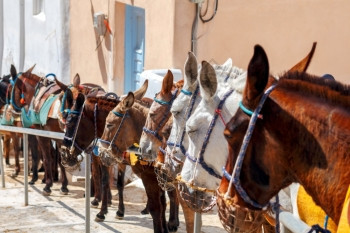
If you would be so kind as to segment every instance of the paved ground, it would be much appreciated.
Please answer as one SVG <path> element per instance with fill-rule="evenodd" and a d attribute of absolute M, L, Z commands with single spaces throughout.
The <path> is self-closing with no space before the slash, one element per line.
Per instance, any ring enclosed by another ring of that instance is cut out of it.
<path fill-rule="evenodd" d="M 13 170 L 13 165 L 5 169 L 6 179 L 6 187 L 2 189 L 0 178 L 0 232 L 37 232 L 41 233 L 58 232 L 85 232 L 85 209 L 84 186 L 84 180 L 79 180 L 69 185 L 70 193 L 66 196 L 59 194 L 60 183 L 54 183 L 51 196 L 45 197 L 41 195 L 41 190 L 45 185 L 38 182 L 33 186 L 29 186 L 29 205 L 24 207 L 24 196 L 23 173 L 15 178 L 9 177 Z M 146 196 L 144 190 L 134 185 L 128 185 L 125 189 L 124 197 L 126 206 L 126 212 L 124 220 L 117 220 L 115 217 L 118 203 L 116 189 L 112 190 L 113 198 L 113 204 L 109 209 L 109 213 L 103 223 L 98 223 L 93 220 L 99 210 L 91 208 L 91 232 L 140 232 L 144 233 L 153 232 L 151 215 L 141 215 L 140 212 L 145 206 L 146 202 Z M 203 223 L 202 232 L 209 233 L 217 232 L 222 233 L 226 232 L 222 226 L 215 210 L 210 213 L 203 215 Z M 178 233 L 186 232 L 184 219 L 181 209 L 180 218 L 180 227 Z"/>

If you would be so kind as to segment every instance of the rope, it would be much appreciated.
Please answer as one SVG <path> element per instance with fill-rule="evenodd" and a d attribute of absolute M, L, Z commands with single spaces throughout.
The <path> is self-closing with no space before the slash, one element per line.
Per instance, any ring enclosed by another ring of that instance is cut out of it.
<path fill-rule="evenodd" d="M 233 183 L 236 189 L 236 190 L 245 202 L 257 208 L 265 208 L 269 203 L 265 205 L 261 205 L 250 198 L 248 194 L 246 192 L 242 187 L 240 181 L 240 173 L 241 171 L 244 158 L 248 145 L 252 136 L 256 121 L 265 101 L 270 93 L 273 91 L 276 86 L 276 84 L 268 88 L 265 92 L 260 101 L 258 106 L 255 110 L 250 120 L 250 122 L 246 133 L 244 137 L 242 145 L 235 164 L 230 180 L 228 189 L 225 195 L 225 197 L 229 197 L 229 193 Z"/>
<path fill-rule="evenodd" d="M 222 179 L 222 176 L 216 173 L 214 169 L 210 167 L 209 166 L 204 160 L 204 156 L 203 156 L 210 139 L 211 134 L 216 124 L 216 120 L 217 120 L 219 114 L 218 113 L 222 108 L 227 98 L 232 94 L 234 90 L 230 89 L 223 97 L 220 101 L 217 108 L 214 113 L 214 115 L 210 124 L 206 135 L 200 152 L 198 154 L 195 164 L 195 170 L 197 169 L 197 165 L 200 163 L 204 170 L 205 170 L 211 175 L 219 179 Z M 186 155 L 189 159 L 193 161 L 190 157 L 195 158 L 186 153 Z M 194 179 L 195 172 L 193 172 L 192 175 L 192 179 Z"/>
<path fill-rule="evenodd" d="M 331 233 L 329 230 L 325 229 L 324 229 L 317 224 L 316 224 L 314 225 L 313 225 L 308 233 L 314 233 L 312 232 L 319 233 Z"/>

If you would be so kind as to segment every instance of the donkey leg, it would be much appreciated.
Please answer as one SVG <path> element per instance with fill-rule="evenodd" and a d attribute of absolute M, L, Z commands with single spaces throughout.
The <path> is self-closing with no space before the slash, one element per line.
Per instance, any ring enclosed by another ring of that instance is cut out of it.
<path fill-rule="evenodd" d="M 178 230 L 179 222 L 179 215 L 178 217 L 179 211 L 179 202 L 175 188 L 174 190 L 170 191 L 167 192 L 168 195 L 170 200 L 170 212 L 168 224 L 168 228 L 170 232 L 175 232 Z"/>
<path fill-rule="evenodd" d="M 38 144 L 35 136 L 31 135 L 28 135 L 29 146 L 31 151 L 32 161 L 32 178 L 29 184 L 32 185 L 38 180 L 38 165 L 39 161 L 38 150 L 37 146 Z"/>
<path fill-rule="evenodd" d="M 116 213 L 116 218 L 118 219 L 122 219 L 124 218 L 125 208 L 123 198 L 124 185 L 125 171 L 126 165 L 120 164 L 118 164 L 118 170 L 117 187 L 119 200 L 118 209 Z"/>
<path fill-rule="evenodd" d="M 3 142 L 3 152 L 5 159 L 5 161 L 6 165 L 10 165 L 10 145 L 11 137 L 8 135 L 4 135 Z"/>
<path fill-rule="evenodd" d="M 91 202 L 91 206 L 97 208 L 101 199 L 101 188 L 102 190 L 101 183 L 101 178 L 102 180 L 101 173 L 101 167 L 100 162 L 98 157 L 94 156 L 92 156 L 92 176 L 91 176 L 93 187 L 94 198 Z"/>
<path fill-rule="evenodd" d="M 161 197 L 162 195 L 165 203 L 165 200 L 164 191 L 159 188 L 158 183 L 154 172 L 152 167 L 152 172 L 147 172 L 146 170 L 142 173 L 141 177 L 143 184 L 145 188 L 148 199 L 149 210 L 153 220 L 153 224 L 154 232 L 157 233 L 167 233 L 168 231 L 165 220 L 165 211 L 163 200 L 162 202 Z"/>
<path fill-rule="evenodd" d="M 104 215 L 108 213 L 108 199 L 109 181 L 109 171 L 108 167 L 102 165 L 102 170 L 101 168 L 102 174 L 102 203 L 100 212 L 96 215 L 95 221 L 97 222 L 101 222 L 104 221 L 105 217 Z"/>
<path fill-rule="evenodd" d="M 176 191 L 178 198 L 178 199 L 182 208 L 185 220 L 186 227 L 186 231 L 189 232 L 194 232 L 194 218 L 195 212 L 188 207 L 186 203 L 181 197 L 177 188 L 176 187 Z"/>
<path fill-rule="evenodd" d="M 19 155 L 20 151 L 20 147 L 18 138 L 14 135 L 13 134 L 12 141 L 14 147 L 15 157 L 15 172 L 13 173 L 12 174 L 13 177 L 15 177 L 19 174 L 20 170 Z"/>
<path fill-rule="evenodd" d="M 53 180 L 54 182 L 58 182 L 59 180 L 58 163 L 58 161 L 60 156 L 57 149 L 57 145 L 56 143 L 56 148 L 54 148 L 52 140 L 50 140 L 51 149 L 53 153 L 52 156 L 53 154 L 52 160 L 53 176 Z"/>
<path fill-rule="evenodd" d="M 68 185 L 68 179 L 66 173 L 65 168 L 62 164 L 61 161 L 61 157 L 59 152 L 59 148 L 61 148 L 61 144 L 60 143 L 56 141 L 56 151 L 55 149 L 57 161 L 56 166 L 57 164 L 57 162 L 60 168 L 60 172 L 62 185 L 60 191 L 61 194 L 67 195 L 69 191 L 67 187 Z"/>
<path fill-rule="evenodd" d="M 43 195 L 45 196 L 49 196 L 51 193 L 51 188 L 53 183 L 52 178 L 53 177 L 52 170 L 52 155 L 51 144 L 50 140 L 52 139 L 48 139 L 43 137 L 37 137 L 38 143 L 40 147 L 42 152 L 46 151 L 47 152 L 42 154 L 43 158 L 43 162 L 45 171 L 45 186 L 43 189 Z"/>

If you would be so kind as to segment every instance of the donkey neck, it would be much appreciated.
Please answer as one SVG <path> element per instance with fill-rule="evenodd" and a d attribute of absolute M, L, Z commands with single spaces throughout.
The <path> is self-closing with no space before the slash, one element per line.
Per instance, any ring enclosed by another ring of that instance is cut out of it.
<path fill-rule="evenodd" d="M 107 99 L 104 97 L 92 97 L 87 99 L 85 106 L 84 112 L 86 115 L 85 120 L 84 118 L 81 120 L 87 121 L 88 124 L 93 126 L 94 128 L 95 126 L 95 115 L 96 117 L 96 123 L 97 137 L 101 137 L 103 133 L 106 119 L 110 111 L 112 111 L 115 106 L 121 101 L 117 100 L 113 100 Z M 96 113 L 95 110 L 95 105 L 97 104 Z M 91 141 L 95 138 L 93 134 Z M 90 130 L 89 132 L 95 132 L 91 130 Z"/>
<path fill-rule="evenodd" d="M 271 95 L 272 101 L 266 105 L 267 109 L 263 114 L 265 119 L 269 119 L 264 124 L 266 128 L 281 147 L 282 151 L 287 152 L 285 165 L 296 181 L 302 184 L 307 192 L 312 196 L 316 204 L 320 205 L 335 222 L 339 221 L 340 212 L 350 180 L 350 152 L 349 148 L 350 142 L 350 112 L 345 108 L 343 103 L 338 105 L 331 101 L 326 101 L 322 98 L 288 89 L 282 88 L 278 88 Z M 276 121 L 287 127 L 281 127 L 277 130 L 268 130 L 276 127 Z M 273 101 L 278 104 L 272 104 Z"/>

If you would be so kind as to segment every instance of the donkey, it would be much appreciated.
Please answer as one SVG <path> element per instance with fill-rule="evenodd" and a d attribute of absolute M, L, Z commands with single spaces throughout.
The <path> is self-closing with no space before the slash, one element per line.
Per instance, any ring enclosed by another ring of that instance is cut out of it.
<path fill-rule="evenodd" d="M 260 209 L 267 205 L 270 199 L 277 194 L 279 190 L 287 186 L 292 182 L 298 182 L 303 185 L 306 191 L 337 225 L 339 221 L 343 202 L 350 183 L 350 147 L 350 111 L 350 87 L 337 82 L 327 80 L 301 72 L 287 72 L 280 77 L 278 81 L 269 75 L 269 67 L 267 55 L 261 46 L 257 45 L 254 48 L 254 54 L 248 66 L 248 76 L 240 108 L 227 124 L 224 134 L 229 146 L 229 155 L 224 170 L 224 174 L 218 192 L 222 199 L 219 206 L 224 213 L 235 212 L 229 209 L 231 205 L 235 205 L 251 209 Z M 244 134 L 248 128 L 249 136 Z"/>
<path fill-rule="evenodd" d="M 115 159 L 119 160 L 119 162 L 124 161 L 122 152 L 127 149 L 127 146 L 139 141 L 147 115 L 149 111 L 154 111 L 151 105 L 151 109 L 141 106 L 137 103 L 134 104 L 134 98 L 130 92 L 129 95 L 111 112 L 107 118 L 104 133 L 100 141 L 99 145 L 101 153 L 101 159 L 107 163 L 109 163 Z M 156 174 L 154 172 L 153 161 L 149 162 L 142 160 L 138 162 L 131 169 L 141 178 L 145 187 L 148 198 L 148 206 L 153 219 L 154 232 L 161 232 L 176 231 L 179 224 L 178 215 L 178 203 L 176 193 L 168 193 L 171 202 L 170 207 L 170 214 L 168 227 L 166 224 L 165 217 L 165 211 L 166 207 L 165 200 L 165 194 L 157 184 Z M 162 89 L 167 88 L 173 89 L 173 78 L 172 74 L 169 70 L 163 80 Z M 127 111 L 130 116 L 125 118 L 119 117 Z M 120 134 L 124 134 L 122 138 L 116 137 Z M 166 134 L 166 132 L 160 131 L 161 135 Z M 104 145 L 106 144 L 110 146 L 107 149 Z M 167 118 L 161 124 L 166 123 Z M 126 128 L 127 132 L 123 133 Z M 143 164 L 148 164 L 145 166 L 141 165 Z"/>
<path fill-rule="evenodd" d="M 10 71 L 10 75 L 5 75 L 2 79 L 0 83 L 1 91 L 0 101 L 0 105 L 2 110 L 1 116 L 2 116 L 1 124 L 8 125 L 22 126 L 19 115 L 14 117 L 12 115 L 13 112 L 11 104 L 12 89 L 18 75 L 16 68 L 11 64 Z M 19 139 L 22 135 L 18 133 L 14 133 L 5 131 L 7 132 L 3 132 L 4 138 L 4 152 L 6 164 L 9 165 L 10 142 L 12 142 L 15 154 L 15 170 L 12 174 L 13 177 L 17 176 L 20 171 L 19 157 L 20 149 L 20 143 Z M 40 153 L 35 145 L 37 145 L 37 142 L 35 136 L 29 135 L 28 139 L 30 143 L 29 144 L 29 149 L 31 150 L 32 160 L 32 171 L 33 173 L 32 180 L 28 183 L 33 185 L 38 178 L 38 165 Z"/>
<path fill-rule="evenodd" d="M 27 71 L 23 73 L 17 78 L 12 90 L 11 104 L 16 112 L 21 115 L 22 123 L 26 127 L 31 126 L 40 129 L 59 132 L 61 131 L 57 120 L 57 110 L 55 102 L 57 97 L 55 97 L 60 91 L 60 87 L 52 84 L 46 79 L 40 77 L 32 73 L 34 66 Z M 60 190 L 62 194 L 67 194 L 68 192 L 67 186 L 68 182 L 65 171 L 65 168 L 61 165 L 57 151 L 60 143 L 58 139 L 56 142 L 56 149 L 54 149 L 51 143 L 51 139 L 41 137 L 37 137 L 39 148 L 48 153 L 43 153 L 43 160 L 45 171 L 45 176 L 44 180 L 46 184 L 43 190 L 43 195 L 47 196 L 51 194 L 51 187 L 53 183 L 54 175 L 52 171 L 58 162 L 61 172 L 62 186 Z M 46 115 L 34 115 L 36 121 L 33 125 L 32 118 L 33 109 L 40 109 L 40 112 L 44 106 L 47 111 Z M 45 89 L 43 92 L 38 91 L 41 86 Z M 44 97 L 37 100 L 37 95 Z M 50 105 L 44 105 L 50 100 Z M 45 88 L 47 85 L 47 91 Z"/>
<path fill-rule="evenodd" d="M 66 164 L 73 166 L 80 162 L 77 158 L 82 151 L 93 149 L 95 145 L 96 140 L 102 136 L 103 131 L 108 113 L 120 102 L 119 98 L 95 97 L 86 96 L 86 99 L 82 93 L 79 93 L 73 106 L 70 112 L 67 116 L 65 127 L 65 139 L 63 140 L 62 155 L 63 160 L 66 160 Z M 107 208 L 110 197 L 109 195 L 110 189 L 108 179 L 108 167 L 103 165 L 100 160 L 101 157 L 93 156 L 93 181 L 99 181 L 102 176 L 102 184 L 95 185 L 95 191 L 99 191 L 99 187 L 102 186 L 102 194 L 95 194 L 95 198 L 92 202 L 93 206 L 102 198 L 101 210 L 96 217 L 95 221 L 103 221 L 107 212 Z M 117 185 L 119 200 L 119 204 L 117 214 L 117 218 L 123 218 L 125 209 L 123 199 L 124 178 L 122 173 L 122 169 L 118 169 L 118 181 Z M 148 83 L 146 80 L 142 87 L 138 90 L 134 92 L 136 99 L 143 99 L 143 101 L 151 101 L 148 99 L 142 98 L 147 89 Z M 147 214 L 147 208 L 141 212 Z M 95 129 L 87 132 L 86 129 Z"/>

